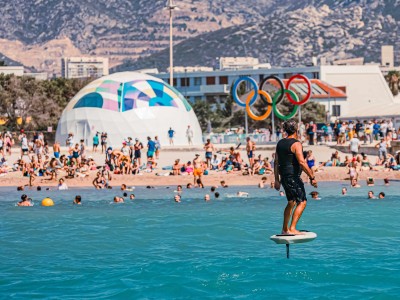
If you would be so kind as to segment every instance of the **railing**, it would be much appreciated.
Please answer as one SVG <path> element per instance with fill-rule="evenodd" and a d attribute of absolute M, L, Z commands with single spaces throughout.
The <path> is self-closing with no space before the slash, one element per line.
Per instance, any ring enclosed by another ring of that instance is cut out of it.
<path fill-rule="evenodd" d="M 256 144 L 271 144 L 275 142 L 271 139 L 271 135 L 269 134 L 264 133 L 254 134 L 224 134 L 220 133 L 222 134 L 214 134 L 204 135 L 203 138 L 204 142 L 208 139 L 210 139 L 213 144 L 235 144 L 242 143 L 242 144 L 246 143 L 246 137 L 250 137 L 252 141 L 256 142 Z"/>

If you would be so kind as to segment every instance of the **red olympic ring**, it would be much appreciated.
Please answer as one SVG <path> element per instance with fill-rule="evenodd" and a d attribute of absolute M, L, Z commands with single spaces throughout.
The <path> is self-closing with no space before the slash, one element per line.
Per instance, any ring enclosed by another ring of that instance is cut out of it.
<path fill-rule="evenodd" d="M 304 104 L 310 99 L 312 91 L 311 83 L 309 79 L 305 76 L 301 74 L 297 74 L 295 75 L 294 75 L 287 81 L 286 86 L 286 90 L 288 90 L 290 89 L 290 85 L 294 79 L 299 78 L 303 79 L 306 83 L 308 88 L 308 92 L 304 99 L 298 102 L 297 102 L 293 99 L 289 93 L 287 93 L 287 97 L 290 102 L 295 105 L 302 105 Z"/>

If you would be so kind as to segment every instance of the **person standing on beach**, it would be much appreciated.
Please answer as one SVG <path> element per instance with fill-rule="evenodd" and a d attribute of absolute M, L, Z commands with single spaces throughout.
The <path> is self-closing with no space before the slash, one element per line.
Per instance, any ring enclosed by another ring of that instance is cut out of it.
<path fill-rule="evenodd" d="M 252 166 L 254 162 L 255 152 L 254 154 L 255 148 L 255 143 L 252 141 L 251 141 L 250 137 L 247 137 L 246 140 L 246 149 L 249 161 L 249 165 Z"/>
<path fill-rule="evenodd" d="M 360 139 L 359 141 L 358 136 L 356 132 L 350 140 L 349 143 L 349 149 L 351 152 L 353 157 L 355 157 L 359 154 L 358 153 L 360 146 Z"/>
<path fill-rule="evenodd" d="M 103 132 L 102 132 L 101 136 L 101 140 L 102 154 L 105 152 L 106 152 L 107 146 L 107 133 Z"/>
<path fill-rule="evenodd" d="M 174 145 L 174 140 L 173 140 L 175 133 L 175 132 L 172 128 L 171 126 L 169 130 L 168 129 L 168 133 L 169 141 L 170 145 Z"/>
<path fill-rule="evenodd" d="M 207 166 L 210 170 L 211 166 L 211 160 L 213 155 L 213 151 L 215 151 L 215 147 L 214 146 L 211 142 L 210 139 L 207 139 L 207 141 L 204 146 L 205 152 L 205 154 Z"/>
<path fill-rule="evenodd" d="M 295 120 L 289 120 L 283 123 L 283 130 L 287 133 L 287 137 L 279 141 L 276 147 L 276 162 L 274 167 L 275 175 L 275 189 L 279 191 L 282 183 L 288 202 L 284 212 L 284 219 L 283 223 L 282 234 L 300 234 L 302 233 L 295 228 L 306 206 L 307 200 L 303 180 L 302 182 L 301 175 L 303 169 L 310 179 L 311 185 L 317 188 L 317 182 L 313 172 L 308 166 L 304 158 L 302 145 L 298 138 L 297 132 L 299 128 Z M 289 222 L 292 217 L 291 224 L 289 228 Z"/>
<path fill-rule="evenodd" d="M 193 145 L 193 141 L 192 143 L 193 137 L 193 131 L 190 126 L 189 124 L 188 127 L 186 131 L 186 136 L 188 140 L 188 143 L 189 145 Z"/>
<path fill-rule="evenodd" d="M 154 140 L 155 144 L 155 155 L 157 160 L 159 159 L 159 155 L 161 147 L 161 144 L 159 138 L 158 140 L 158 136 L 155 136 Z"/>
<path fill-rule="evenodd" d="M 60 158 L 60 145 L 58 141 L 56 141 L 53 145 L 53 153 L 55 158 L 58 159 Z"/>
<path fill-rule="evenodd" d="M 193 170 L 194 180 L 194 184 L 196 187 L 197 183 L 197 179 L 201 181 L 201 177 L 203 174 L 203 168 L 202 163 L 200 157 L 199 159 L 200 155 L 198 154 L 196 154 L 194 159 L 193 162 L 194 172 Z"/>
<path fill-rule="evenodd" d="M 133 147 L 134 149 L 134 159 L 136 159 L 139 167 L 141 167 L 141 149 L 143 148 L 143 144 L 140 142 L 138 138 L 136 138 L 135 141 L 135 143 Z"/>
<path fill-rule="evenodd" d="M 156 143 L 151 139 L 152 138 L 148 136 L 147 138 L 148 142 L 147 147 L 148 149 L 147 153 L 147 157 L 148 161 L 153 158 L 155 151 Z"/>
<path fill-rule="evenodd" d="M 97 152 L 97 148 L 99 144 L 99 138 L 98 133 L 96 133 L 93 138 L 93 148 L 92 150 L 94 153 Z"/>

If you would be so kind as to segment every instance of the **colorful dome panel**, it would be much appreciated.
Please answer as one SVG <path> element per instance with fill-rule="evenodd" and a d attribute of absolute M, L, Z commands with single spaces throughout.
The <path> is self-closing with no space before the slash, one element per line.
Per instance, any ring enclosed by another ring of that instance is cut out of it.
<path fill-rule="evenodd" d="M 189 112 L 192 108 L 185 98 L 175 89 L 162 81 L 150 80 L 137 80 L 122 82 L 108 79 L 101 81 L 97 80 L 93 82 L 76 95 L 75 101 L 71 101 L 72 105 L 71 109 L 85 108 L 100 108 L 108 110 L 123 112 L 138 108 L 162 106 L 167 107 L 182 108 Z"/>

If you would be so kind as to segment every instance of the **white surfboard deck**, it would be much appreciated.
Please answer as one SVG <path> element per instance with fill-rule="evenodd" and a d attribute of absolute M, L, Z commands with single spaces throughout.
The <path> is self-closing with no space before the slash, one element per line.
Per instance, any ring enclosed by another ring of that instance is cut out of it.
<path fill-rule="evenodd" d="M 304 231 L 304 234 L 298 235 L 284 234 L 286 235 L 281 234 L 273 235 L 269 238 L 277 244 L 293 244 L 310 242 L 317 238 L 317 234 L 313 232 Z"/>

